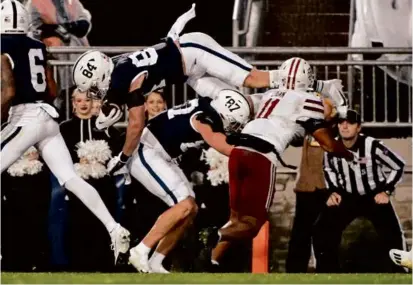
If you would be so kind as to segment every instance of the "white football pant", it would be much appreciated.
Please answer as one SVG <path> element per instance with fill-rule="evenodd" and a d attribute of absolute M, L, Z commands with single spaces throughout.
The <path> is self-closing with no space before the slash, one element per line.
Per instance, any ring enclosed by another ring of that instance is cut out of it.
<path fill-rule="evenodd" d="M 62 185 L 76 175 L 74 171 L 72 159 L 64 141 L 60 133 L 58 123 L 44 110 L 36 104 L 23 104 L 14 107 L 9 122 L 1 132 L 1 173 L 5 170 L 18 159 L 20 158 L 29 147 L 34 146 L 38 149 L 40 154 L 50 169 Z"/>
<path fill-rule="evenodd" d="M 245 80 L 252 68 L 250 64 L 240 57 L 224 48 L 216 42 L 213 38 L 208 35 L 203 33 L 196 32 L 192 33 L 183 34 L 179 39 L 182 55 L 185 63 L 186 75 L 189 77 L 187 83 L 197 92 L 197 83 L 198 79 L 204 76 L 212 76 L 217 78 L 232 86 L 242 87 Z"/>
<path fill-rule="evenodd" d="M 20 158 L 29 147 L 33 146 L 37 147 L 41 156 L 51 171 L 56 177 L 61 185 L 65 185 L 66 189 L 74 193 L 85 205 L 105 226 L 109 232 L 113 229 L 116 223 L 104 204 L 101 198 L 95 189 L 78 176 L 75 172 L 72 160 L 69 151 L 59 130 L 59 126 L 57 122 L 53 120 L 52 116 L 57 117 L 57 113 L 49 104 L 23 104 L 13 107 L 9 122 L 1 132 L 1 153 L 0 157 L 1 173 L 5 170 L 18 159 Z"/>
<path fill-rule="evenodd" d="M 158 197 L 168 205 L 171 207 L 189 197 L 195 197 L 195 194 L 192 189 L 192 186 L 181 169 L 179 167 L 169 156 L 157 140 L 149 130 L 145 128 L 141 138 L 140 144 L 129 165 L 131 175 L 136 179 L 149 191 Z"/>

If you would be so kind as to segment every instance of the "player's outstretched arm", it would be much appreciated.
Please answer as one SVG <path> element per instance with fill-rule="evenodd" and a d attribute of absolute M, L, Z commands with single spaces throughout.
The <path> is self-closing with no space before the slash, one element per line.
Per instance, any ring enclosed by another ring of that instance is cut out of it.
<path fill-rule="evenodd" d="M 226 142 L 226 136 L 223 134 L 219 132 L 214 132 L 209 124 L 205 124 L 194 118 L 193 117 L 192 122 L 192 123 L 194 127 L 200 134 L 207 144 L 219 152 L 227 156 L 229 156 L 234 146 L 230 145 Z"/>
<path fill-rule="evenodd" d="M 10 61 L 7 55 L 2 54 L 1 57 L 1 114 L 2 118 L 6 118 L 10 103 L 12 99 L 15 95 L 15 85 L 12 66 Z"/>
<path fill-rule="evenodd" d="M 338 141 L 334 139 L 330 132 L 328 128 L 320 128 L 315 130 L 312 134 L 312 135 L 319 143 L 322 148 L 326 151 L 331 153 L 335 156 L 344 158 L 348 161 L 353 161 L 354 159 L 354 155 L 349 151 L 347 149 L 343 144 L 341 141 Z"/>

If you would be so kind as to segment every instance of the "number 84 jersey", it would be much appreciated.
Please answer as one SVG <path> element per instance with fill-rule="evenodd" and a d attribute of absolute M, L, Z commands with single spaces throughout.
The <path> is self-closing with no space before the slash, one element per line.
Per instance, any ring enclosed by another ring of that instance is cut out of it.
<path fill-rule="evenodd" d="M 46 50 L 45 45 L 41 42 L 25 35 L 3 35 L 1 37 L 1 53 L 6 54 L 10 61 L 13 72 L 15 84 L 15 95 L 11 102 L 11 106 L 28 103 L 33 103 L 41 101 L 45 102 L 48 98 L 46 78 Z"/>
<path fill-rule="evenodd" d="M 200 147 L 204 142 L 202 137 L 192 125 L 192 119 L 195 118 L 205 124 L 209 124 L 214 132 L 220 132 L 224 133 L 223 124 L 219 114 L 211 107 L 210 103 L 213 99 L 201 97 L 198 99 L 194 99 L 168 110 L 163 112 L 150 120 L 142 136 L 141 142 L 145 144 L 147 140 L 153 146 L 150 139 L 145 139 L 154 136 L 161 146 L 171 159 L 177 158 L 185 151 L 192 147 Z"/>

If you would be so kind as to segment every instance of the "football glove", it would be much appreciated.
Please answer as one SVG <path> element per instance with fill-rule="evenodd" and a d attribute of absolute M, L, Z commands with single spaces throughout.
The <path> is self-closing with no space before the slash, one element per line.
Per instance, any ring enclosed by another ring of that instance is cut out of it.
<path fill-rule="evenodd" d="M 108 162 L 107 167 L 107 172 L 111 175 L 118 175 L 122 174 L 129 173 L 129 172 L 126 165 L 130 157 L 125 155 L 123 152 L 121 152 L 116 156 L 114 157 Z"/>
<path fill-rule="evenodd" d="M 109 111 L 107 116 L 103 111 L 103 105 L 102 107 L 97 118 L 95 123 L 96 127 L 98 130 L 102 130 L 107 128 L 111 126 L 117 122 L 121 119 L 123 113 L 122 111 L 117 105 L 109 103 L 109 104 L 105 103 L 103 104 L 108 105 L 104 108 L 109 108 Z"/>
<path fill-rule="evenodd" d="M 331 99 L 333 103 L 334 107 L 348 106 L 348 101 L 343 92 L 343 89 L 342 80 L 337 79 L 334 79 L 325 81 L 319 80 L 317 80 L 315 91 L 321 94 L 323 97 Z"/>

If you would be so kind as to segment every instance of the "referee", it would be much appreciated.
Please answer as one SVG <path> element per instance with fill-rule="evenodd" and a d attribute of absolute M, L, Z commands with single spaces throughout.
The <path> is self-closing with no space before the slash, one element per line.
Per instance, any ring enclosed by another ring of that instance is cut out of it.
<path fill-rule="evenodd" d="M 327 201 L 327 205 L 320 215 L 316 225 L 314 242 L 317 264 L 317 272 L 340 272 L 338 254 L 342 234 L 346 227 L 355 219 L 362 216 L 370 220 L 383 242 L 383 250 L 387 253 L 391 248 L 405 249 L 405 243 L 402 230 L 396 213 L 390 201 L 390 196 L 395 189 L 396 184 L 400 181 L 403 173 L 404 163 L 402 159 L 378 140 L 360 133 L 361 127 L 360 115 L 355 110 L 348 110 L 346 117 L 339 118 L 338 126 L 340 138 L 345 146 L 358 157 L 358 164 L 348 164 L 344 159 L 336 158 L 325 152 L 324 161 L 324 171 L 327 187 L 332 192 Z M 390 168 L 390 173 L 386 175 L 383 168 Z M 396 271 L 401 271 L 396 267 L 392 267 Z"/>

